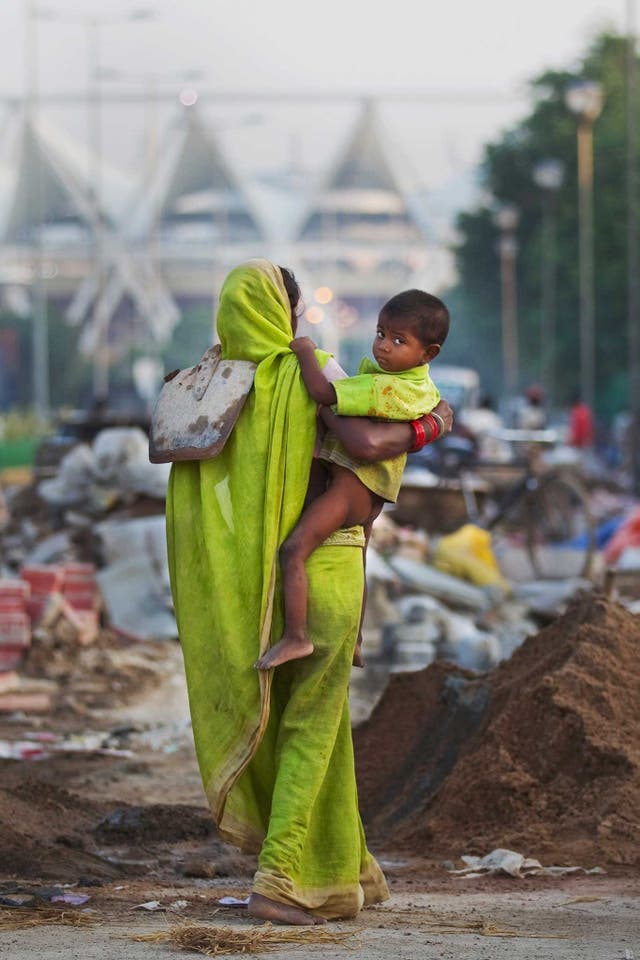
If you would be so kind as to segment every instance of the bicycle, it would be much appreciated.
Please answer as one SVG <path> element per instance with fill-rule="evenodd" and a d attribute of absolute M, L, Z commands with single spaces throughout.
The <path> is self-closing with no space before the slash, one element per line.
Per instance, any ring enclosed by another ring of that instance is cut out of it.
<path fill-rule="evenodd" d="M 464 438 L 454 436 L 440 440 L 441 449 L 421 459 L 420 464 L 433 472 L 451 489 L 452 482 L 459 486 L 468 520 L 492 532 L 493 549 L 503 573 L 513 579 L 525 579 L 531 576 L 547 579 L 589 577 L 595 548 L 595 531 L 586 490 L 575 468 L 564 465 L 548 466 L 542 450 L 556 444 L 557 439 L 553 431 L 502 430 L 495 438 L 522 447 L 523 455 L 507 462 L 477 460 L 474 455 L 474 444 Z M 516 482 L 508 482 L 507 477 L 516 473 Z M 477 481 L 485 475 L 485 484 Z"/>

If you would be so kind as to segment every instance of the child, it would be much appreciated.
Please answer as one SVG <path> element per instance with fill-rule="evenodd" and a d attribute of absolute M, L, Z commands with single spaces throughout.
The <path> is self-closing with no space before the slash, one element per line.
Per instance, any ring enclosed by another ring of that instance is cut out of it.
<path fill-rule="evenodd" d="M 320 405 L 335 405 L 338 415 L 364 416 L 393 420 L 416 420 L 433 409 L 439 401 L 439 394 L 429 375 L 428 363 L 438 355 L 449 330 L 449 315 L 446 307 L 438 298 L 418 290 L 411 290 L 394 296 L 380 311 L 372 352 L 376 362 L 363 359 L 358 376 L 330 382 L 325 377 L 317 361 L 314 342 L 305 337 L 295 339 L 289 344 L 299 360 L 302 377 L 310 395 Z M 337 439 L 329 434 L 318 456 L 326 462 L 330 476 L 327 490 L 304 510 L 297 525 L 280 549 L 285 609 L 285 627 L 282 639 L 265 653 L 256 663 L 257 669 L 268 669 L 290 660 L 305 657 L 314 651 L 306 633 L 307 581 L 304 563 L 313 551 L 341 527 L 363 525 L 367 543 L 371 527 L 384 502 L 396 499 L 406 455 L 378 464 L 362 464 L 349 458 Z M 433 438 L 439 434 L 442 426 L 433 415 Z M 354 663 L 359 659 L 359 640 Z"/>

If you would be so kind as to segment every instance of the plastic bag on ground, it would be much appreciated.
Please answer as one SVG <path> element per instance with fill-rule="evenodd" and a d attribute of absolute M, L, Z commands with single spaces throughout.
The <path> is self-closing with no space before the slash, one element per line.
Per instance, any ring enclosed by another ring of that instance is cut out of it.
<path fill-rule="evenodd" d="M 441 538 L 436 548 L 433 562 L 435 567 L 444 572 L 467 580 L 479 586 L 496 586 L 509 593 L 510 586 L 502 575 L 492 550 L 490 533 L 473 524 L 466 524 L 454 533 Z"/>

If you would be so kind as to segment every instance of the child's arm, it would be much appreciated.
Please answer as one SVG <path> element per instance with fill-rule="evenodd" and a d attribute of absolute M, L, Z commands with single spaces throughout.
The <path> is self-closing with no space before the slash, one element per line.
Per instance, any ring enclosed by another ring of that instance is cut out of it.
<path fill-rule="evenodd" d="M 309 337 L 301 337 L 290 341 L 290 347 L 298 359 L 303 380 L 309 394 L 316 403 L 329 407 L 337 402 L 336 392 L 333 386 L 325 377 L 321 369 L 315 354 L 315 345 Z"/>

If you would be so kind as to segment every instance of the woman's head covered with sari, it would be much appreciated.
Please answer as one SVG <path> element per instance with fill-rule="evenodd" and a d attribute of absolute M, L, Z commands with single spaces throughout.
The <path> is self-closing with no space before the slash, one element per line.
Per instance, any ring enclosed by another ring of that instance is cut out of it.
<path fill-rule="evenodd" d="M 291 322 L 291 305 L 280 267 L 264 259 L 252 259 L 232 270 L 226 278 L 221 291 L 216 325 L 225 358 L 248 360 L 258 363 L 271 355 L 289 352 L 289 344 L 294 334 Z"/>

